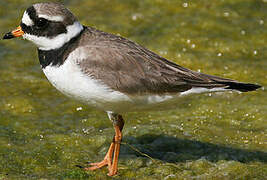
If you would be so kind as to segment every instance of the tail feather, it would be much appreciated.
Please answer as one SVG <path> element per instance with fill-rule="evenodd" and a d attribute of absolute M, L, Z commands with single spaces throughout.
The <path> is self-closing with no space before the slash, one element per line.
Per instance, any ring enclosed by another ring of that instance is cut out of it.
<path fill-rule="evenodd" d="M 190 71 L 185 74 L 187 75 L 182 77 L 182 78 L 187 84 L 188 85 L 192 88 L 188 90 L 183 92 L 183 94 L 197 93 L 204 92 L 212 92 L 219 91 L 232 90 L 236 90 L 242 92 L 254 91 L 255 90 L 261 87 L 261 86 L 256 84 L 239 82 L 235 80 L 224 78 L 218 76 L 210 75 L 198 72 L 191 71 L 187 70 Z"/>
<path fill-rule="evenodd" d="M 229 79 L 211 75 L 209 75 L 201 73 L 196 73 L 201 80 L 197 79 L 196 80 L 192 79 L 188 80 L 193 87 L 201 87 L 205 88 L 212 89 L 220 88 L 230 90 L 238 90 L 236 91 L 244 92 L 253 91 L 261 87 L 260 85 L 255 85 L 257 84 L 239 82 L 235 80 Z"/>
<path fill-rule="evenodd" d="M 227 82 L 221 82 L 219 83 L 224 84 L 228 86 L 229 87 L 224 88 L 226 89 L 237 90 L 243 92 L 253 91 L 261 87 L 260 85 L 253 84 L 249 83 L 245 83 L 237 82 L 229 81 Z"/>

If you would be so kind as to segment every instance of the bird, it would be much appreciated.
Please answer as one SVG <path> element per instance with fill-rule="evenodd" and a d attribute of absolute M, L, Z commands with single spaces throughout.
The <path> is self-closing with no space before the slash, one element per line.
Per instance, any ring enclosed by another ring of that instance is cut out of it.
<path fill-rule="evenodd" d="M 75 15 L 62 4 L 58 3 L 47 2 L 47 3 L 35 3 L 25 10 L 20 24 L 16 29 L 5 34 L 2 39 L 11 39 L 17 37 L 21 37 L 32 42 L 37 46 L 38 56 L 41 68 L 50 83 L 58 90 L 67 96 L 82 102 L 101 111 L 106 112 L 114 127 L 115 134 L 108 150 L 103 160 L 99 162 L 89 164 L 84 170 L 95 170 L 107 166 L 108 168 L 108 176 L 115 176 L 118 172 L 118 161 L 122 136 L 124 121 L 122 114 L 132 111 L 147 110 L 152 110 L 157 107 L 168 110 L 169 104 L 178 102 L 183 97 L 193 94 L 226 91 L 232 91 L 243 92 L 254 91 L 262 86 L 250 83 L 245 83 L 234 80 L 206 74 L 190 70 L 170 61 L 163 57 L 132 41 L 121 36 L 110 33 L 104 32 L 95 28 L 83 25 L 79 22 Z"/>

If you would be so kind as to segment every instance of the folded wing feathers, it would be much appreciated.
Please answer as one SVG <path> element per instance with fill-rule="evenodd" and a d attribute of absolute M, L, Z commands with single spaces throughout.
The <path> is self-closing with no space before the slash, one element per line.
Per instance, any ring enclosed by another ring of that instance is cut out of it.
<path fill-rule="evenodd" d="M 242 92 L 255 90 L 261 86 L 238 82 L 233 80 L 204 74 L 192 71 L 186 68 L 180 66 L 131 41 L 121 37 L 103 32 L 92 28 L 87 28 L 84 35 L 89 37 L 83 39 L 94 39 L 91 41 L 81 42 L 81 45 L 86 47 L 86 51 L 93 53 L 87 55 L 89 57 L 80 62 L 83 72 L 100 80 L 111 88 L 118 91 L 130 94 L 143 94 L 150 93 L 155 94 L 184 92 L 194 88 L 206 88 L 209 90 L 214 89 L 225 89 L 242 91 Z M 102 73 L 104 68 L 106 73 Z"/>

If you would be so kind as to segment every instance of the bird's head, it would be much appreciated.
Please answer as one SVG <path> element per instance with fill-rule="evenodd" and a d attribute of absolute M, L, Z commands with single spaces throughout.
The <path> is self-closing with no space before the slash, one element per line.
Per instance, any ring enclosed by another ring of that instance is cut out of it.
<path fill-rule="evenodd" d="M 33 42 L 40 50 L 51 50 L 59 48 L 76 36 L 83 30 L 83 26 L 79 23 L 76 17 L 66 8 L 62 4 L 54 3 L 39 3 L 33 5 L 26 10 L 23 15 L 20 25 L 14 30 L 8 33 L 6 33 L 3 39 L 9 39 L 22 36 L 23 38 Z"/>

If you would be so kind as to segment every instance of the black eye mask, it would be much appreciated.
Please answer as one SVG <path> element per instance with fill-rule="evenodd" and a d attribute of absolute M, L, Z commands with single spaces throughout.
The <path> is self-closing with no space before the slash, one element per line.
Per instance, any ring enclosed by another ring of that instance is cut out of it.
<path fill-rule="evenodd" d="M 52 38 L 58 35 L 63 33 L 67 33 L 67 30 L 65 25 L 61 22 L 56 22 L 50 21 L 44 18 L 38 18 L 35 10 L 33 6 L 32 6 L 26 10 L 26 11 L 30 18 L 34 23 L 34 25 L 30 26 L 25 25 L 27 24 L 21 23 L 21 27 L 23 31 L 27 34 L 35 35 L 35 36 Z"/>
<path fill-rule="evenodd" d="M 35 22 L 36 28 L 41 29 L 45 28 L 46 25 L 47 27 L 48 21 L 49 20 L 42 18 L 38 18 L 38 20 L 37 18 Z"/>

